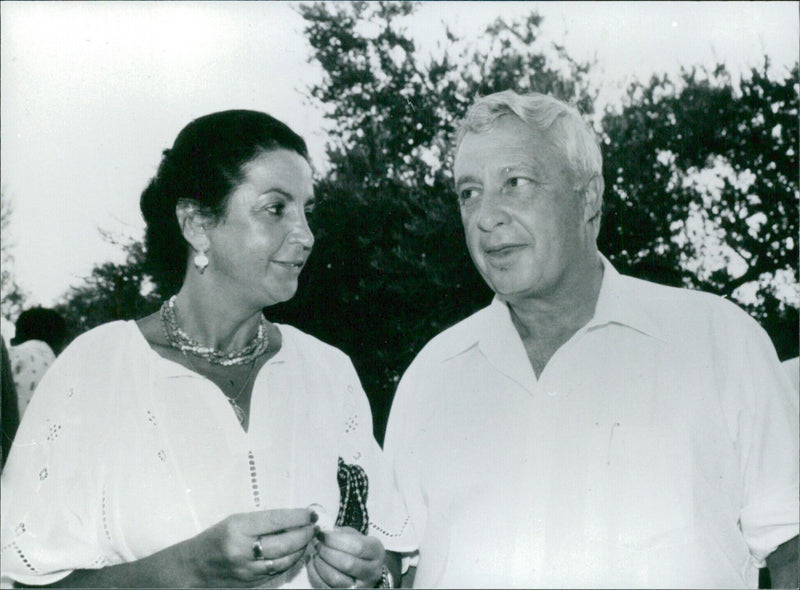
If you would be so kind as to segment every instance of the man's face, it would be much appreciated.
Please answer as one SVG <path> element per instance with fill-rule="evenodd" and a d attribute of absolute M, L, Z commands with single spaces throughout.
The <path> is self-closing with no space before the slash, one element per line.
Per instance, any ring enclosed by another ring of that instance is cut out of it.
<path fill-rule="evenodd" d="M 583 191 L 578 191 L 564 158 L 554 146 L 513 115 L 501 116 L 492 129 L 481 133 L 468 133 L 461 142 L 454 162 L 454 175 L 468 249 L 477 268 L 490 287 L 504 300 L 513 302 L 528 298 L 541 299 L 554 298 L 574 287 L 584 269 L 587 255 Z"/>

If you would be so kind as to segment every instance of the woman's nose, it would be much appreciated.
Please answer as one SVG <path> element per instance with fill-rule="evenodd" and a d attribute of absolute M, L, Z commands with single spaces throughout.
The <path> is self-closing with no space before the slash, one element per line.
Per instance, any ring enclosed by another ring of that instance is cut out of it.
<path fill-rule="evenodd" d="M 298 217 L 297 221 L 294 226 L 290 235 L 290 240 L 308 249 L 312 248 L 315 240 L 314 236 L 309 226 L 307 218 L 304 212 L 301 212 Z"/>

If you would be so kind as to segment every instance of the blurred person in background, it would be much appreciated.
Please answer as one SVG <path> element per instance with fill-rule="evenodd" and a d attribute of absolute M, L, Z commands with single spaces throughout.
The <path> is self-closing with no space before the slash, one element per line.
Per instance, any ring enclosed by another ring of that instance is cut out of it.
<path fill-rule="evenodd" d="M 67 333 L 65 319 L 53 309 L 38 307 L 33 307 L 20 313 L 15 326 L 15 335 L 11 340 L 12 345 L 8 352 L 17 395 L 19 413 L 21 418 L 30 402 L 36 387 L 44 374 L 63 348 Z"/>
<path fill-rule="evenodd" d="M 186 126 L 163 156 L 158 171 L 141 196 L 148 263 L 157 281 L 173 292 L 158 312 L 139 321 L 111 321 L 80 336 L 67 347 L 43 378 L 21 424 L 2 478 L 2 572 L 22 584 L 76 587 L 390 587 L 400 564 L 393 552 L 415 547 L 411 527 L 373 434 L 370 405 L 347 355 L 293 327 L 267 321 L 263 309 L 293 297 L 314 241 L 307 218 L 314 206 L 312 171 L 305 142 L 288 127 L 265 113 L 235 109 L 200 117 Z"/>
<path fill-rule="evenodd" d="M 2 442 L 2 456 L 0 468 L 4 465 L 9 453 L 19 424 L 19 416 L 18 403 L 15 385 L 11 373 L 11 368 L 5 339 L 0 339 L 0 387 L 1 400 L 0 409 L 0 438 Z"/>
<path fill-rule="evenodd" d="M 668 287 L 620 275 L 597 249 L 603 196 L 602 158 L 594 134 L 574 108 L 549 96 L 506 91 L 479 98 L 468 110 L 455 141 L 454 180 L 467 246 L 474 264 L 496 296 L 489 306 L 441 333 L 423 348 L 401 379 L 391 410 L 384 449 L 392 463 L 419 540 L 419 554 L 409 556 L 409 577 L 417 587 L 756 588 L 759 568 L 768 564 L 774 586 L 798 587 L 798 399 L 763 328 L 734 304 L 713 295 Z"/>

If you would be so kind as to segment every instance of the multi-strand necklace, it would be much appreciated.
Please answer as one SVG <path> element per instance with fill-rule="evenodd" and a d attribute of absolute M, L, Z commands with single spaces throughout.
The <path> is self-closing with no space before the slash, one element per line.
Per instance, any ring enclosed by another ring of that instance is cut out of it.
<path fill-rule="evenodd" d="M 172 295 L 162 306 L 160 311 L 165 336 L 169 345 L 183 352 L 202 358 L 210 363 L 224 366 L 243 365 L 253 362 L 266 351 L 269 345 L 268 328 L 267 320 L 261 315 L 257 333 L 251 342 L 241 349 L 229 352 L 224 352 L 212 347 L 204 346 L 186 334 L 179 326 L 175 310 L 175 304 L 176 296 Z"/>
<path fill-rule="evenodd" d="M 191 366 L 196 372 L 200 373 L 192 360 L 191 355 L 201 358 L 210 363 L 227 367 L 250 364 L 250 369 L 242 385 L 234 395 L 225 394 L 240 424 L 244 427 L 246 416 L 244 409 L 238 403 L 239 398 L 245 390 L 252 379 L 257 359 L 268 349 L 269 343 L 267 319 L 261 316 L 257 333 L 251 342 L 239 351 L 223 352 L 211 347 L 204 346 L 186 334 L 179 326 L 175 310 L 175 296 L 173 296 L 162 305 L 160 314 L 165 337 L 170 346 L 180 350 Z"/>

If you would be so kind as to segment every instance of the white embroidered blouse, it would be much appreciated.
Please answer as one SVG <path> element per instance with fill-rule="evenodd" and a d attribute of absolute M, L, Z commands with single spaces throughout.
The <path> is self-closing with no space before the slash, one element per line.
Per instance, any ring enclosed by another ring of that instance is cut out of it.
<path fill-rule="evenodd" d="M 278 325 L 284 341 L 281 350 L 261 368 L 254 385 L 248 432 L 243 431 L 226 397 L 211 381 L 153 352 L 134 322 L 117 322 L 103 325 L 79 337 L 60 356 L 42 380 L 20 426 L 11 454 L 2 474 L 2 574 L 25 584 L 51 584 L 77 569 L 97 568 L 138 559 L 195 535 L 233 513 L 321 504 L 332 515 L 338 512 L 337 458 L 363 467 L 369 479 L 369 534 L 378 537 L 389 551 L 414 550 L 413 531 L 373 436 L 370 407 L 351 362 L 342 352 L 290 326 Z M 309 586 L 303 568 L 286 586 Z"/>

